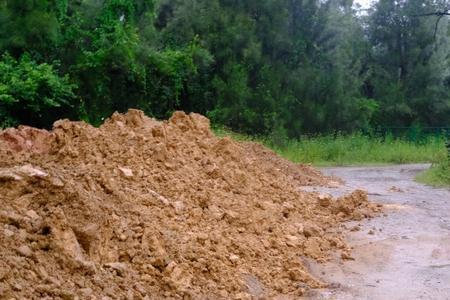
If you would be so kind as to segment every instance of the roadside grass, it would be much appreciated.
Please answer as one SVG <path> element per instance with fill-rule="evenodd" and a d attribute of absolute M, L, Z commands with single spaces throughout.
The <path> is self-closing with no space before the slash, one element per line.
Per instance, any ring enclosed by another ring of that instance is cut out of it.
<path fill-rule="evenodd" d="M 383 138 L 379 137 L 371 137 L 358 133 L 347 135 L 336 135 L 305 137 L 300 140 L 283 140 L 264 137 L 254 137 L 240 134 L 221 128 L 215 128 L 214 130 L 217 136 L 228 136 L 239 141 L 254 141 L 262 143 L 271 148 L 285 158 L 295 162 L 308 163 L 318 166 L 368 165 L 381 164 L 430 163 L 436 163 L 445 160 L 446 156 L 446 151 L 443 138 L 432 136 L 427 137 L 419 142 L 413 142 L 399 138 L 395 138 L 389 135 Z"/>
<path fill-rule="evenodd" d="M 438 187 L 450 186 L 450 160 L 447 160 L 440 163 L 434 165 L 429 169 L 423 172 L 416 177 L 416 180 L 422 183 Z"/>
<path fill-rule="evenodd" d="M 356 133 L 351 135 L 325 136 L 320 136 L 304 139 L 300 141 L 288 141 L 287 146 L 276 149 L 282 156 L 295 162 L 304 162 L 322 166 L 327 165 L 337 166 L 348 165 L 375 164 L 395 164 L 437 162 L 445 158 L 446 153 L 443 140 L 435 137 L 429 137 L 419 143 L 409 141 L 388 136 L 384 138 L 371 137 Z"/>

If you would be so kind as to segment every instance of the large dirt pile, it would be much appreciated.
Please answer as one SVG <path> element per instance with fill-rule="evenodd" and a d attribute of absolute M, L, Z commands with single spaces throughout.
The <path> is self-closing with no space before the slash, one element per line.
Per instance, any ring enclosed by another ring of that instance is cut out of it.
<path fill-rule="evenodd" d="M 161 122 L 145 117 L 141 111 L 131 110 L 126 115 L 115 114 L 98 129 L 81 122 L 57 121 L 51 133 L 30 128 L 9 129 L 0 134 L 0 298 L 69 299 L 143 299 L 178 298 L 211 299 L 243 299 L 283 294 L 301 295 L 305 287 L 319 287 L 323 284 L 310 276 L 300 260 L 303 255 L 324 261 L 330 251 L 341 251 L 346 257 L 348 251 L 338 231 L 340 222 L 369 216 L 378 209 L 368 202 L 365 192 L 358 191 L 340 200 L 298 191 L 298 185 L 328 181 L 319 173 L 305 171 L 305 176 L 291 164 L 288 168 L 273 168 L 273 153 L 267 152 L 261 157 L 257 146 L 241 145 L 227 138 L 219 139 L 210 132 L 208 120 L 200 115 L 176 112 L 169 121 Z"/>

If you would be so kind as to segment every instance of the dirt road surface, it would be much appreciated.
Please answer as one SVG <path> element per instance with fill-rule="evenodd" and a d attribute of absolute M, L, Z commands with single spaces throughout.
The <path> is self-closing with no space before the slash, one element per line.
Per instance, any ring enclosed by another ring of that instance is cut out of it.
<path fill-rule="evenodd" d="M 354 261 L 343 261 L 336 256 L 327 264 L 318 264 L 310 261 L 309 266 L 313 274 L 332 284 L 330 289 L 311 292 L 306 299 L 450 299 L 450 190 L 432 188 L 415 182 L 414 178 L 417 173 L 429 167 L 429 165 L 401 165 L 399 166 L 326 168 L 322 170 L 327 174 L 340 177 L 346 181 L 346 185 L 338 189 L 310 188 L 303 188 L 309 190 L 316 190 L 337 195 L 359 188 L 367 190 L 372 201 L 385 204 L 386 209 L 385 214 L 371 220 L 348 224 L 347 228 L 355 230 L 348 235 L 349 244 L 353 247 Z"/>

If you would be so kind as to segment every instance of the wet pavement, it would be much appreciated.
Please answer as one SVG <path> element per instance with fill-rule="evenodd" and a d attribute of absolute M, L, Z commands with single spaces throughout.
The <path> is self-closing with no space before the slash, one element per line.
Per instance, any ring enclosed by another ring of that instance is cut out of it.
<path fill-rule="evenodd" d="M 450 299 L 450 189 L 438 189 L 426 186 L 414 181 L 414 177 L 420 172 L 426 169 L 430 165 L 398 165 L 400 166 L 326 168 L 322 170 L 326 174 L 342 178 L 347 184 L 338 188 L 301 188 L 305 190 L 315 190 L 332 194 L 338 196 L 359 189 L 367 190 L 372 201 L 384 204 L 385 213 L 373 219 L 347 224 L 348 229 L 358 225 L 361 230 L 347 234 L 348 243 L 353 249 L 352 254 L 355 261 L 343 261 L 335 255 L 329 263 L 318 264 L 313 261 L 307 261 L 312 273 L 332 285 L 331 289 L 311 291 L 307 298 L 312 299 L 430 299 Z"/>

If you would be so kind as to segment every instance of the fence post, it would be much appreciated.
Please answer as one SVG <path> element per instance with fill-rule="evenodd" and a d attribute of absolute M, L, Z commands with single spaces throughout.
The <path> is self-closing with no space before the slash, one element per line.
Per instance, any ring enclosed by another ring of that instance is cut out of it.
<path fill-rule="evenodd" d="M 450 136 L 447 136 L 446 143 L 447 153 L 447 157 L 450 161 Z"/>

